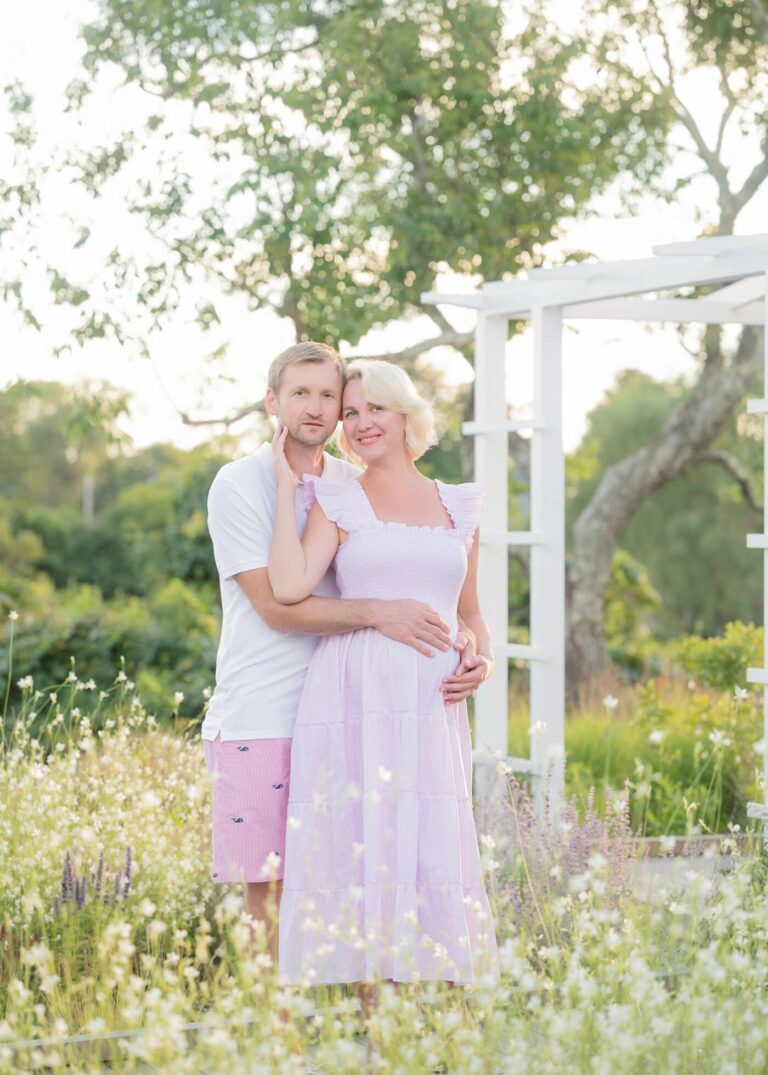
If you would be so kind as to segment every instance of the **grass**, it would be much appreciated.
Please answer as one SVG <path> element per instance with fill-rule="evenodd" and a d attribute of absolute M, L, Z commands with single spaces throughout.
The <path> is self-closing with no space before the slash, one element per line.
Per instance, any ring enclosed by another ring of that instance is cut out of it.
<path fill-rule="evenodd" d="M 688 679 L 673 678 L 652 681 L 605 698 L 608 704 L 585 706 L 568 712 L 566 723 L 566 791 L 583 802 L 593 787 L 598 805 L 603 804 L 606 790 L 628 794 L 632 830 L 641 835 L 685 834 L 693 827 L 703 832 L 727 832 L 734 826 L 745 827 L 747 801 L 762 798 L 761 775 L 762 704 L 758 693 L 715 691 Z M 515 697 L 510 711 L 509 726 L 510 755 L 529 754 L 527 698 Z"/>

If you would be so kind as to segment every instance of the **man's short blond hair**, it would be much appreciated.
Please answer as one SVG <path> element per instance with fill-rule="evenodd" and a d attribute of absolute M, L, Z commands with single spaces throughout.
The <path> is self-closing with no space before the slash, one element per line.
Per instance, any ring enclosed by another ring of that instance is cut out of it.
<path fill-rule="evenodd" d="M 292 364 L 303 363 L 317 363 L 330 362 L 337 366 L 340 374 L 342 388 L 345 380 L 345 365 L 343 360 L 335 349 L 329 345 L 319 342 L 309 341 L 291 345 L 280 353 L 271 363 L 268 372 L 268 385 L 276 395 L 279 393 L 285 369 Z"/>

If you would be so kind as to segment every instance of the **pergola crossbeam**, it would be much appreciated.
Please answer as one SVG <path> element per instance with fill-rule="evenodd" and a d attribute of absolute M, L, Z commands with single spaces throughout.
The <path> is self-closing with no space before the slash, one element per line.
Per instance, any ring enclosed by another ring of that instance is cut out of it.
<path fill-rule="evenodd" d="M 762 273 L 768 253 L 768 240 L 764 248 L 751 248 L 740 254 L 731 254 L 720 257 L 672 258 L 645 259 L 632 263 L 611 263 L 611 271 L 591 278 L 567 275 L 565 270 L 542 270 L 531 274 L 530 278 L 513 284 L 486 285 L 483 290 L 486 300 L 484 308 L 489 313 L 517 318 L 538 306 L 564 306 L 690 286 L 700 286 Z M 547 273 L 557 274 L 548 278 Z"/>
<path fill-rule="evenodd" d="M 713 301 L 708 297 L 700 299 L 679 298 L 665 299 L 634 299 L 628 298 L 610 299 L 589 303 L 567 305 L 563 311 L 565 319 L 625 320 L 651 323 L 672 322 L 677 323 L 738 324 L 759 326 L 763 324 L 763 311 L 760 303 L 754 302 L 743 305 L 730 305 L 726 303 Z"/>
<path fill-rule="evenodd" d="M 531 418 L 527 419 L 506 420 L 500 423 L 493 424 L 483 424 L 476 422 L 465 422 L 462 426 L 462 433 L 466 435 L 481 435 L 490 433 L 509 432 L 516 432 L 539 429 L 543 428 L 543 423 L 539 420 Z"/>
<path fill-rule="evenodd" d="M 747 236 L 738 236 L 732 235 L 703 238 L 685 242 L 656 245 L 652 247 L 653 253 L 658 256 L 672 257 L 685 256 L 692 254 L 712 254 L 719 256 L 724 254 L 739 253 L 753 249 L 760 251 L 768 247 L 768 232 Z"/>

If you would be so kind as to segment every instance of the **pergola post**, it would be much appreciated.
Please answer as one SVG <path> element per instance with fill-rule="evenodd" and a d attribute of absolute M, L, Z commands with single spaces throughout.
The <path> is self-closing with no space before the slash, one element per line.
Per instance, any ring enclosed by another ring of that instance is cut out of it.
<path fill-rule="evenodd" d="M 565 479 L 562 404 L 562 311 L 560 307 L 536 307 L 532 311 L 534 363 L 534 414 L 541 427 L 534 431 L 531 449 L 531 531 L 538 537 L 531 547 L 530 588 L 530 615 L 531 645 L 539 656 L 531 662 L 531 756 L 534 778 L 534 795 L 537 811 L 541 817 L 544 794 L 548 796 L 556 812 L 564 796 L 565 605 Z"/>
<path fill-rule="evenodd" d="M 497 666 L 495 674 L 479 689 L 475 701 L 475 756 L 477 761 L 492 762 L 492 752 L 500 751 L 505 759 L 508 751 L 507 721 L 508 713 L 507 633 L 508 629 L 508 552 L 506 538 L 508 519 L 508 446 L 505 374 L 505 353 L 509 319 L 479 313 L 476 326 L 475 397 L 475 424 L 474 454 L 476 479 L 485 485 L 485 503 L 480 530 L 482 549 L 479 565 L 479 602 L 490 630 Z"/>
<path fill-rule="evenodd" d="M 763 779 L 764 783 L 762 819 L 764 824 L 764 841 L 768 846 L 768 768 L 768 542 L 764 537 L 763 546 L 763 615 L 764 641 L 762 678 L 763 688 Z M 763 371 L 763 407 L 764 428 L 763 502 L 764 506 L 763 536 L 768 535 L 768 399 L 768 323 L 768 271 L 765 276 L 763 348 L 764 346 Z"/>
<path fill-rule="evenodd" d="M 768 547 L 763 552 L 763 668 L 768 670 Z M 763 759 L 764 801 L 768 808 L 768 682 L 763 687 Z M 768 412 L 763 427 L 763 533 L 768 535 Z M 763 333 L 763 395 L 768 397 L 768 269 L 765 276 L 765 287 Z M 764 826 L 764 835 L 768 836 L 768 826 Z"/>
<path fill-rule="evenodd" d="M 761 534 L 748 534 L 747 547 L 763 550 L 763 609 L 764 643 L 762 668 L 748 668 L 747 681 L 762 684 L 763 694 L 763 803 L 749 802 L 747 808 L 748 815 L 762 822 L 764 843 L 768 847 L 768 270 L 764 276 L 763 316 L 764 320 L 763 398 L 748 401 L 748 412 L 762 414 L 764 422 L 764 445 L 763 486 L 764 520 Z"/>

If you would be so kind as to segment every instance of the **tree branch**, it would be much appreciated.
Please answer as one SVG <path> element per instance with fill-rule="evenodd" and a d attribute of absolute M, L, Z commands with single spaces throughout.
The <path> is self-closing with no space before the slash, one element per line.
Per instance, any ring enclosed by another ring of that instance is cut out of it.
<path fill-rule="evenodd" d="M 214 425 L 223 425 L 227 428 L 251 414 L 256 413 L 266 414 L 264 399 L 254 403 L 248 404 L 226 415 L 219 417 L 194 418 L 188 413 L 176 407 L 177 412 L 185 425 L 195 427 Z"/>
<path fill-rule="evenodd" d="M 754 167 L 741 188 L 734 196 L 740 209 L 748 203 L 768 176 L 768 135 L 763 141 L 764 156 Z"/>
<path fill-rule="evenodd" d="M 460 349 L 472 341 L 474 337 L 474 331 L 461 333 L 452 328 L 438 336 L 427 339 L 396 352 L 392 352 L 370 355 L 354 355 L 355 358 L 377 359 L 395 362 L 408 362 L 418 357 L 423 353 L 438 347 L 447 346 Z"/>
<path fill-rule="evenodd" d="M 727 72 L 720 70 L 720 80 L 721 90 L 727 103 L 720 120 L 714 151 L 719 158 L 721 152 L 726 128 L 729 120 L 738 105 L 738 100 L 736 96 L 732 91 L 728 82 Z"/>
<path fill-rule="evenodd" d="M 453 326 L 437 306 L 420 303 L 420 307 L 434 323 L 443 333 L 451 333 L 456 331 Z"/>
<path fill-rule="evenodd" d="M 691 463 L 706 462 L 713 463 L 721 467 L 734 479 L 741 490 L 745 500 L 755 512 L 762 514 L 763 510 L 763 505 L 757 498 L 751 484 L 750 476 L 748 472 L 734 455 L 720 448 L 711 447 L 694 459 Z"/>
<path fill-rule="evenodd" d="M 697 150 L 698 154 L 705 164 L 717 185 L 722 199 L 731 197 L 727 171 L 717 153 L 710 149 L 696 120 L 678 94 L 671 49 L 656 3 L 652 1 L 651 8 L 655 17 L 658 32 L 661 39 L 668 73 L 668 79 L 666 88 L 669 93 L 673 109 L 678 119 L 688 132 Z M 659 76 L 652 72 L 658 81 Z"/>

